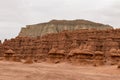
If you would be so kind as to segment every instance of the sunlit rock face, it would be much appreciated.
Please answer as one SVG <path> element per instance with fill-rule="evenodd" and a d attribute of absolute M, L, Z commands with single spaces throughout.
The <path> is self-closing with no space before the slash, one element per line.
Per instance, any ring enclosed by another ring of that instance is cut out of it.
<path fill-rule="evenodd" d="M 112 28 L 111 26 L 102 24 L 89 21 L 85 20 L 51 20 L 50 22 L 37 24 L 33 25 L 27 25 L 26 27 L 22 28 L 19 34 L 19 37 L 34 37 L 41 36 L 51 33 L 58 33 L 64 30 L 73 31 L 73 30 L 88 29 L 95 29 L 99 30 L 112 29 Z"/>

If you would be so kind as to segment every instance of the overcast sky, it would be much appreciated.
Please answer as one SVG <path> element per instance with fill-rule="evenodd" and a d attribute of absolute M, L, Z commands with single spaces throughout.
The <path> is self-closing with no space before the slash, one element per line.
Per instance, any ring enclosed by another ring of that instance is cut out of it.
<path fill-rule="evenodd" d="M 0 35 L 0 40 L 4 40 L 2 39 L 16 37 L 20 31 L 21 27 L 23 27 L 26 25 L 30 24 L 34 24 L 44 22 L 46 22 L 52 19 L 84 19 L 89 20 L 106 24 L 109 24 L 115 27 L 115 28 L 119 28 L 120 26 L 120 0 L 0 0 Z"/>

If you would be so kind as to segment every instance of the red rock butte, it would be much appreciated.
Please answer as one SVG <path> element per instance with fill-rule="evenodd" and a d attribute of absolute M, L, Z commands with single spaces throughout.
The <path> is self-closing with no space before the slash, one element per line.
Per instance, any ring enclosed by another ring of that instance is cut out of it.
<path fill-rule="evenodd" d="M 81 20 L 73 20 L 69 21 L 63 20 L 53 20 L 47 23 L 43 23 L 34 25 L 30 25 L 25 28 L 22 28 L 22 29 L 19 35 L 15 38 L 13 38 L 9 40 L 6 39 L 3 43 L 0 43 L 0 56 L 3 57 L 7 58 L 7 60 L 11 60 L 18 61 L 21 59 L 28 59 L 28 58 L 35 62 L 47 62 L 54 63 L 67 62 L 73 64 L 88 65 L 86 64 L 95 65 L 101 65 L 114 64 L 118 64 L 120 61 L 120 29 L 113 29 L 111 26 L 93 22 L 89 21 Z M 10 54 L 7 54 L 5 53 L 9 51 L 13 52 Z M 14 51 L 14 54 L 11 54 L 13 53 Z"/>

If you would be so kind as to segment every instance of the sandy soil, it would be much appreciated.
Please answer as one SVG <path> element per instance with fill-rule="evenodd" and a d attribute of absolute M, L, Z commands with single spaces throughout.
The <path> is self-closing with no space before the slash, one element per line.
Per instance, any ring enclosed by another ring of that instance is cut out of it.
<path fill-rule="evenodd" d="M 75 66 L 65 63 L 55 64 L 41 63 L 27 64 L 12 62 L 6 62 L 0 61 L 0 80 L 120 80 L 120 69 L 117 69 L 117 66 L 102 66 L 98 67 L 86 66 Z"/>

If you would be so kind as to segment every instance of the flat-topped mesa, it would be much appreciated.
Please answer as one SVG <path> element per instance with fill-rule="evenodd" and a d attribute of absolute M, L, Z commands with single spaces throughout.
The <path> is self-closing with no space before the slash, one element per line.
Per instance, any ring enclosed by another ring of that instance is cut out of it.
<path fill-rule="evenodd" d="M 49 33 L 58 33 L 64 30 L 73 31 L 73 30 L 86 29 L 95 29 L 100 30 L 113 29 L 113 27 L 108 25 L 105 25 L 100 23 L 96 23 L 91 21 L 85 20 L 51 20 L 50 22 L 37 24 L 32 25 L 28 25 L 24 28 L 22 28 L 18 36 L 21 37 L 34 37 L 41 36 L 45 35 Z"/>

